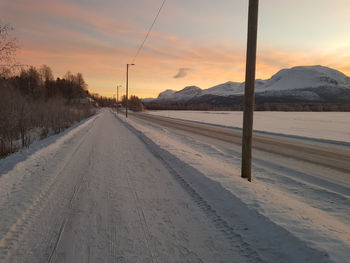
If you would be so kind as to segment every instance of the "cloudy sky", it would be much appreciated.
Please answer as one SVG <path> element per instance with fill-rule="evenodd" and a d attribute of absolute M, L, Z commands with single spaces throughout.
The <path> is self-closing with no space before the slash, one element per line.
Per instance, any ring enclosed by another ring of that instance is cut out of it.
<path fill-rule="evenodd" d="M 21 47 L 18 58 L 21 63 L 39 66 L 46 63 L 53 69 L 55 76 L 62 76 L 68 70 L 83 73 L 91 91 L 110 96 L 114 95 L 117 84 L 125 86 L 126 63 L 131 62 L 163 0 L 10 0 L 0 0 L 0 22 L 12 24 Z M 228 81 L 244 81 L 245 55 L 248 0 L 167 0 L 165 5 L 144 48 L 136 59 L 134 67 L 130 68 L 130 93 L 143 97 L 156 97 L 160 91 L 167 89 L 179 90 L 188 85 L 194 85 L 205 88 Z M 260 0 L 257 63 L 257 78 L 268 78 L 282 68 L 300 65 L 322 65 L 332 67 L 350 75 L 350 0 L 320 0 L 316 1 L 294 0 Z"/>

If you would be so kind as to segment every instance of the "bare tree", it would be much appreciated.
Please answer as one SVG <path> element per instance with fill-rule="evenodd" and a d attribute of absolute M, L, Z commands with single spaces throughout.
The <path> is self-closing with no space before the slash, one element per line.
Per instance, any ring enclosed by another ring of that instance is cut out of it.
<path fill-rule="evenodd" d="M 16 37 L 11 36 L 11 33 L 14 29 L 10 25 L 6 24 L 4 24 L 0 22 L 0 77 L 4 77 L 9 75 L 12 71 L 16 64 L 15 58 L 15 54 L 18 48 L 17 41 Z"/>
<path fill-rule="evenodd" d="M 141 100 L 137 96 L 131 95 L 129 99 L 129 105 L 130 109 L 132 109 L 134 111 L 142 111 L 143 107 Z"/>
<path fill-rule="evenodd" d="M 126 107 L 126 96 L 124 95 L 122 95 L 121 99 L 121 103 L 123 107 Z"/>
<path fill-rule="evenodd" d="M 41 80 L 43 83 L 51 81 L 55 80 L 54 79 L 53 73 L 51 68 L 48 66 L 44 64 L 45 65 L 43 65 L 39 68 L 39 72 L 41 79 Z"/>
<path fill-rule="evenodd" d="M 43 83 L 43 85 L 45 93 L 45 99 L 47 100 L 55 95 L 54 84 L 54 78 L 53 73 L 50 67 L 46 65 L 42 65 L 39 69 L 39 74 L 41 79 L 41 83 Z"/>
<path fill-rule="evenodd" d="M 87 88 L 87 84 L 84 79 L 82 73 L 77 73 L 76 77 L 76 81 L 79 88 L 83 90 L 86 90 Z"/>
<path fill-rule="evenodd" d="M 24 94 L 29 95 L 33 98 L 37 98 L 41 97 L 44 93 L 43 87 L 43 83 L 39 72 L 35 67 L 31 66 L 30 65 L 29 69 L 22 69 L 19 77 L 21 81 L 20 87 Z"/>
<path fill-rule="evenodd" d="M 11 34 L 13 30 L 11 26 L 0 22 L 0 130 L 0 158 L 1 158 L 23 147 L 29 146 L 30 142 L 36 139 L 39 134 L 41 139 L 52 133 L 57 133 L 68 127 L 73 123 L 89 116 L 94 112 L 91 104 L 87 102 L 90 95 L 87 89 L 87 85 L 81 73 L 75 75 L 68 71 L 64 79 L 57 78 L 55 81 L 51 68 L 46 65 L 42 66 L 38 69 L 33 66 L 16 64 L 15 55 L 18 48 L 17 41 Z M 70 103 L 73 97 L 77 100 Z M 85 97 L 85 101 L 80 99 Z"/>

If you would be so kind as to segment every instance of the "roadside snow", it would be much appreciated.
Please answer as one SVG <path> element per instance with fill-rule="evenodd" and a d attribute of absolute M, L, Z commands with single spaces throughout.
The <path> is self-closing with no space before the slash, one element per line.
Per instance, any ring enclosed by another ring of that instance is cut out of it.
<path fill-rule="evenodd" d="M 305 137 L 339 141 L 350 143 L 350 112 L 254 112 L 254 130 L 275 133 L 300 136 Z M 242 128 L 243 118 L 243 112 L 215 111 L 149 111 L 146 113 L 150 114 L 168 117 L 220 125 L 232 127 Z"/>
<path fill-rule="evenodd" d="M 345 187 L 347 189 L 345 194 L 331 191 L 327 188 L 312 184 L 294 177 L 298 170 L 289 170 L 289 174 L 284 172 L 282 163 L 273 165 L 280 167 L 276 170 L 271 168 L 271 164 L 257 165 L 263 161 L 256 162 L 253 169 L 255 179 L 250 183 L 240 178 L 240 156 L 239 149 L 231 145 L 223 144 L 210 140 L 203 142 L 203 138 L 185 134 L 132 118 L 128 118 L 126 121 L 162 148 L 199 171 L 208 178 L 220 183 L 224 188 L 228 190 L 250 208 L 265 216 L 292 234 L 316 248 L 329 254 L 331 258 L 337 262 L 347 262 L 350 248 L 350 220 L 349 215 L 350 199 L 350 189 Z M 213 112 L 171 112 L 149 112 L 153 114 L 164 115 L 184 119 L 189 119 L 203 122 L 204 121 L 217 124 L 227 125 L 229 118 L 236 119 L 240 113 Z M 263 113 L 257 118 L 263 126 L 256 126 L 268 128 L 268 122 L 276 123 L 276 118 L 282 122 L 278 122 L 279 131 L 288 131 L 287 127 L 283 129 L 283 125 L 288 123 L 282 113 Z M 338 136 L 342 133 L 339 128 L 346 125 L 340 118 L 342 114 L 336 115 L 336 132 L 325 134 L 326 135 L 336 135 L 331 139 L 345 139 Z M 308 118 L 309 122 L 313 119 L 319 127 L 324 125 L 319 115 L 313 115 Z M 300 126 L 303 122 L 300 115 L 296 117 Z M 312 135 L 308 129 L 307 134 Z M 346 130 L 346 135 L 350 131 Z M 317 128 L 311 125 L 313 129 Z"/>

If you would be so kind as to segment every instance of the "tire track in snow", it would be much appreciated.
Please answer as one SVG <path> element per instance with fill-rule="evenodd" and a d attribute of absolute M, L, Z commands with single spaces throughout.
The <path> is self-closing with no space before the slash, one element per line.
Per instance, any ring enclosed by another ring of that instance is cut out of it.
<path fill-rule="evenodd" d="M 248 261 L 246 262 L 264 262 L 256 251 L 252 249 L 248 243 L 244 241 L 241 235 L 237 233 L 233 227 L 229 226 L 227 222 L 221 217 L 216 213 L 215 209 L 212 208 L 205 199 L 200 196 L 186 181 L 183 177 L 176 172 L 170 165 L 166 164 L 167 167 L 176 180 L 191 197 L 197 205 L 212 222 L 216 228 L 224 234 L 229 240 L 232 246 L 238 250 L 242 256 L 246 257 Z"/>
<path fill-rule="evenodd" d="M 65 226 L 67 222 L 67 220 L 65 217 L 64 219 L 59 230 L 57 239 L 54 246 L 52 251 L 48 260 L 48 263 L 51 263 L 56 250 L 61 239 L 63 231 L 64 231 Z"/>
<path fill-rule="evenodd" d="M 116 201 L 113 195 L 111 194 L 115 191 L 113 191 L 114 183 L 111 179 L 112 178 L 108 178 L 107 185 L 107 193 L 108 197 L 107 202 L 108 200 L 110 208 L 109 221 L 109 226 L 108 228 L 109 232 L 108 236 L 109 253 L 110 260 L 107 262 L 112 262 L 123 263 L 125 262 L 125 258 L 123 254 L 118 251 L 117 246 L 118 248 L 117 229 L 118 223 L 116 219 L 117 214 L 118 216 L 118 211 Z"/>
<path fill-rule="evenodd" d="M 105 174 L 104 179 L 104 181 L 106 189 L 107 201 L 110 208 L 109 213 L 110 211 L 108 218 L 108 232 L 109 232 L 107 236 L 108 238 L 109 252 L 109 262 L 124 262 L 124 257 L 120 256 L 118 258 L 117 245 L 117 231 L 116 226 L 117 228 L 117 223 L 115 220 L 115 215 L 117 212 L 116 205 L 113 194 L 112 195 L 114 187 L 115 189 L 114 182 L 111 176 L 106 176 Z"/>
<path fill-rule="evenodd" d="M 114 224 L 113 219 L 114 207 L 112 207 L 111 211 L 112 215 L 109 219 L 110 220 L 109 225 L 109 233 L 108 238 L 109 236 L 109 253 L 112 262 L 118 262 L 117 260 L 116 241 L 117 243 L 116 232 L 116 225 Z M 107 196 L 107 200 L 110 205 L 113 206 L 112 202 L 111 193 L 110 189 L 107 189 L 107 193 L 106 191 Z"/>
<path fill-rule="evenodd" d="M 132 191 L 135 205 L 138 215 L 141 227 L 143 231 L 143 235 L 148 249 L 151 256 L 152 260 L 153 263 L 158 263 L 157 258 L 154 254 L 154 252 L 152 251 L 156 250 L 152 248 L 150 244 L 150 233 L 148 225 L 145 217 L 144 212 L 140 203 L 140 200 L 135 189 L 130 181 L 129 175 L 130 174 L 126 173 L 125 178 L 127 182 L 128 186 Z"/>
<path fill-rule="evenodd" d="M 55 259 L 56 252 L 61 240 L 62 235 L 63 235 L 66 224 L 69 222 L 69 217 L 71 213 L 71 209 L 73 208 L 73 203 L 77 196 L 81 188 L 81 187 L 85 180 L 87 173 L 83 173 L 76 184 L 74 185 L 73 192 L 66 207 L 66 211 L 63 213 L 67 215 L 63 218 L 60 229 L 57 236 L 55 244 L 53 247 L 47 262 L 50 263 Z M 87 137 L 87 133 L 83 138 L 81 143 L 80 143 L 78 147 L 71 156 L 72 157 L 73 157 L 80 147 L 83 142 L 85 141 L 88 136 Z M 94 153 L 94 148 L 92 148 L 92 150 L 89 155 L 89 159 L 88 166 L 91 166 L 92 162 L 92 157 Z M 93 125 L 89 128 L 91 129 Z M 90 255 L 89 253 L 88 256 Z"/>
<path fill-rule="evenodd" d="M 71 208 L 72 210 L 72 205 L 80 189 L 82 184 L 84 181 L 86 174 L 87 173 L 83 173 L 83 174 L 78 182 L 74 187 L 73 193 L 72 194 L 70 198 L 68 203 L 67 210 L 65 213 L 68 214 L 68 215 L 64 217 L 62 221 L 61 226 L 57 235 L 56 241 L 53 247 L 47 262 L 50 263 L 51 263 L 54 258 L 55 254 L 60 242 L 65 227 L 69 220 L 69 212 Z"/>
<path fill-rule="evenodd" d="M 4 260 L 4 262 L 10 262 L 9 257 L 14 256 L 10 253 L 20 248 L 18 246 L 25 233 L 30 230 L 32 225 L 37 221 L 37 219 L 41 212 L 46 206 L 52 198 L 54 191 L 53 190 L 57 181 L 56 179 L 60 176 L 67 166 L 72 162 L 72 158 L 80 148 L 87 136 L 87 132 L 84 135 L 66 158 L 63 164 L 59 169 L 54 175 L 49 177 L 45 184 L 42 187 L 40 192 L 20 215 L 15 223 L 10 226 L 7 232 L 0 240 L 0 260 Z M 47 241 L 48 243 L 52 243 L 52 240 L 60 240 L 60 236 L 65 224 L 64 221 L 59 225 L 61 225 L 60 229 L 57 234 L 57 237 Z M 88 128 L 89 132 L 97 118 L 96 117 Z M 49 240 L 51 235 L 48 235 Z M 55 248 L 58 243 L 54 246 Z M 74 190 L 73 193 L 74 196 Z"/>

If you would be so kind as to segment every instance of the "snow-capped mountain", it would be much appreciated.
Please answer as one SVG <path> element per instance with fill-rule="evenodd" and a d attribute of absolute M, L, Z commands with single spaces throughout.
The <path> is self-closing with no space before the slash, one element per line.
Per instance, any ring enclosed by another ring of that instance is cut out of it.
<path fill-rule="evenodd" d="M 168 89 L 164 91 L 159 94 L 157 99 L 160 100 L 165 100 L 170 99 L 175 92 L 177 91 L 174 90 Z"/>
<path fill-rule="evenodd" d="M 284 90 L 293 90 L 307 88 L 315 88 L 325 86 L 331 86 L 341 88 L 350 88 L 350 78 L 338 71 L 327 67 L 319 66 L 300 66 L 289 69 L 283 69 L 274 75 L 261 87 L 257 88 L 257 92 Z"/>
<path fill-rule="evenodd" d="M 178 102 L 187 101 L 195 97 L 200 96 L 202 95 L 202 91 L 199 87 L 193 86 L 189 86 L 179 91 L 169 90 L 167 90 L 159 94 L 157 99 L 156 100 L 160 102 L 165 101 Z"/>
<path fill-rule="evenodd" d="M 202 95 L 209 95 L 224 96 L 239 95 L 244 94 L 245 83 L 228 81 L 228 82 L 221 84 L 218 85 L 202 91 Z M 255 83 L 255 88 L 258 89 L 266 83 L 266 80 L 257 79 Z"/>
<path fill-rule="evenodd" d="M 208 95 L 208 94 L 212 95 L 223 96 L 227 96 L 239 93 L 243 90 L 244 90 L 244 86 L 242 86 L 242 83 L 238 82 L 234 82 L 228 81 L 228 82 L 221 84 L 215 86 L 208 89 L 206 89 L 202 91 L 202 95 Z"/>
<path fill-rule="evenodd" d="M 350 102 L 350 78 L 341 72 L 327 67 L 319 66 L 299 66 L 288 69 L 283 69 L 278 72 L 269 79 L 265 80 L 258 79 L 255 81 L 256 103 L 274 102 Z M 169 90 L 164 91 L 159 94 L 158 98 L 152 101 L 156 103 L 191 103 L 198 104 L 202 103 L 219 104 L 241 103 L 244 92 L 245 82 L 228 82 L 203 90 L 195 86 L 189 86 L 179 91 Z"/>
<path fill-rule="evenodd" d="M 350 78 L 338 71 L 324 66 L 298 66 L 288 69 L 283 69 L 267 80 L 256 80 L 255 90 L 258 101 L 277 102 L 292 101 L 299 102 L 303 101 L 326 102 L 350 102 Z M 234 101 L 240 101 L 236 99 L 244 95 L 245 83 L 233 82 L 230 81 L 225 83 L 203 90 L 195 86 L 186 87 L 179 91 L 167 90 L 159 94 L 158 98 L 153 101 L 159 103 L 172 103 L 176 102 L 187 103 L 211 103 L 211 101 L 218 101 L 219 97 L 229 97 L 234 99 Z"/>

